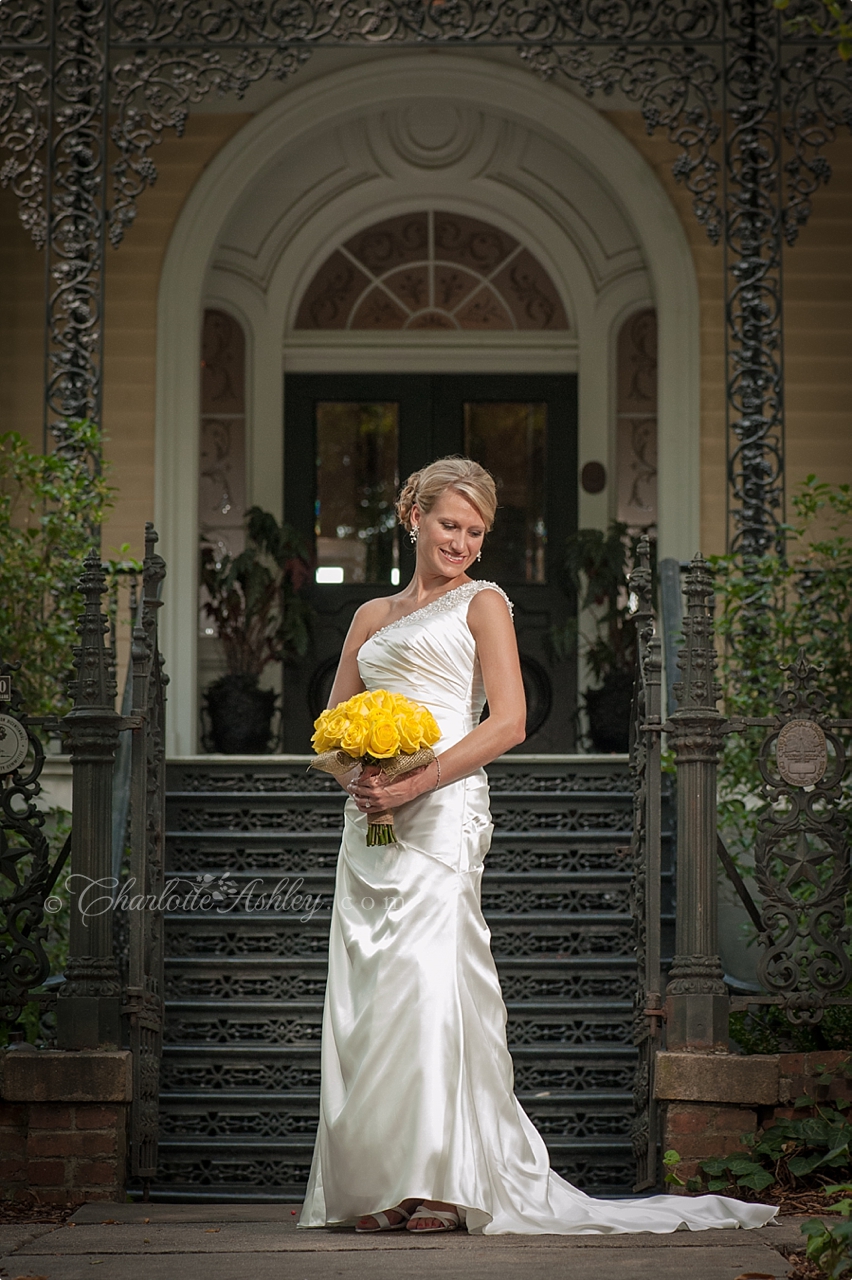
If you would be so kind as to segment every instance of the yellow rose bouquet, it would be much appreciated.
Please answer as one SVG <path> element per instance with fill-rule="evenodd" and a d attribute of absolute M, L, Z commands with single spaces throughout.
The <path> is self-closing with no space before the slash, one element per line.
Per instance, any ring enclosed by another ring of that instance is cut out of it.
<path fill-rule="evenodd" d="M 382 690 L 359 693 L 336 707 L 324 710 L 316 721 L 312 744 L 317 756 L 310 767 L 339 776 L 349 772 L 355 762 L 379 767 L 390 780 L 431 763 L 436 758 L 431 748 L 439 739 L 440 731 L 431 712 L 401 695 Z M 396 842 L 392 812 L 369 814 L 367 846 L 387 845 Z"/>

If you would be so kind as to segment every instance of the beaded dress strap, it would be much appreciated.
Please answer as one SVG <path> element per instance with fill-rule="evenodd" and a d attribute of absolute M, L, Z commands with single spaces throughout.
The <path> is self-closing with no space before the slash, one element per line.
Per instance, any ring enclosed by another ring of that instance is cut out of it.
<path fill-rule="evenodd" d="M 450 610 L 461 603 L 469 602 L 481 591 L 487 589 L 496 591 L 504 600 L 511 614 L 513 614 L 513 604 L 507 595 L 497 584 L 486 581 L 474 581 L 450 590 L 423 606 L 389 623 L 372 633 L 370 639 L 400 627 L 413 618 L 421 619 Z"/>

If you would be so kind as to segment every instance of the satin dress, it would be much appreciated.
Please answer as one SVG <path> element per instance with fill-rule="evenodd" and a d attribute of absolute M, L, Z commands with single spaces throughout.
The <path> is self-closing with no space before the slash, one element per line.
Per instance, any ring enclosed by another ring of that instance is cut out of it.
<path fill-rule="evenodd" d="M 692 1198 L 670 1195 L 611 1201 L 592 1199 L 551 1171 L 545 1143 L 513 1094 L 513 1067 L 506 1040 L 506 1012 L 480 903 L 480 883 L 492 832 L 486 774 L 480 770 L 395 810 L 396 845 L 367 848 L 366 817 L 347 801 L 330 930 L 329 969 L 323 1021 L 321 1109 L 311 1174 L 299 1226 L 312 1227 L 347 1223 L 415 1197 L 452 1203 L 472 1233 L 610 1233 L 764 1225 L 777 1209 L 718 1196 Z M 359 650 L 358 665 L 366 689 L 387 688 L 430 708 L 441 730 L 437 754 L 457 743 L 478 724 L 485 693 L 466 610 L 477 591 L 501 589 L 483 581 L 463 585 L 375 633 Z"/>

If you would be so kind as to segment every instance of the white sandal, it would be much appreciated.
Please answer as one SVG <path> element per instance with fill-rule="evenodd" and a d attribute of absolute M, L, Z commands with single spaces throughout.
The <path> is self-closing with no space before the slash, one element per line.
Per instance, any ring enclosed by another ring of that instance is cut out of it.
<path fill-rule="evenodd" d="M 379 1225 L 375 1227 L 364 1228 L 355 1226 L 356 1233 L 374 1233 L 386 1231 L 397 1231 L 405 1228 L 411 1216 L 400 1206 L 395 1206 L 386 1212 L 382 1211 L 361 1216 L 373 1218 Z M 401 1215 L 401 1221 L 392 1223 L 387 1216 L 387 1212 L 393 1212 Z"/>
<path fill-rule="evenodd" d="M 420 1204 L 409 1217 L 409 1222 L 419 1219 L 437 1219 L 445 1225 L 439 1227 L 409 1228 L 412 1234 L 424 1234 L 457 1230 L 460 1224 L 460 1216 L 454 1211 L 444 1211 L 430 1208 L 424 1204 Z"/>

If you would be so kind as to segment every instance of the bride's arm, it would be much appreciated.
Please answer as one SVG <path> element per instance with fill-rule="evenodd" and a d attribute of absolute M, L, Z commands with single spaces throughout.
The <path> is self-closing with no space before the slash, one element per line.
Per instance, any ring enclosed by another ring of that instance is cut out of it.
<path fill-rule="evenodd" d="M 478 593 L 471 602 L 468 613 L 468 624 L 476 642 L 489 709 L 488 719 L 478 725 L 459 742 L 440 754 L 440 783 L 444 785 L 469 775 L 524 740 L 526 707 L 515 633 L 510 614 L 503 598 L 496 591 L 486 590 Z M 369 800 L 372 809 L 380 802 L 390 808 L 394 808 L 434 788 L 438 777 L 437 767 L 435 763 L 386 785 L 381 774 L 364 776 L 359 779 L 353 793 L 360 808 L 365 809 L 364 801 Z"/>
<path fill-rule="evenodd" d="M 357 664 L 357 656 L 359 649 L 378 625 L 378 601 L 369 601 L 356 611 L 346 637 L 328 702 L 328 707 L 332 708 L 365 689 Z M 353 762 L 353 768 L 343 775 L 336 775 L 342 788 L 348 792 L 362 767 L 360 762 Z"/>
<path fill-rule="evenodd" d="M 357 664 L 358 651 L 371 634 L 381 625 L 380 619 L 386 611 L 385 601 L 381 597 L 361 605 L 354 615 L 346 637 L 328 702 L 328 707 L 332 708 L 365 690 Z"/>

